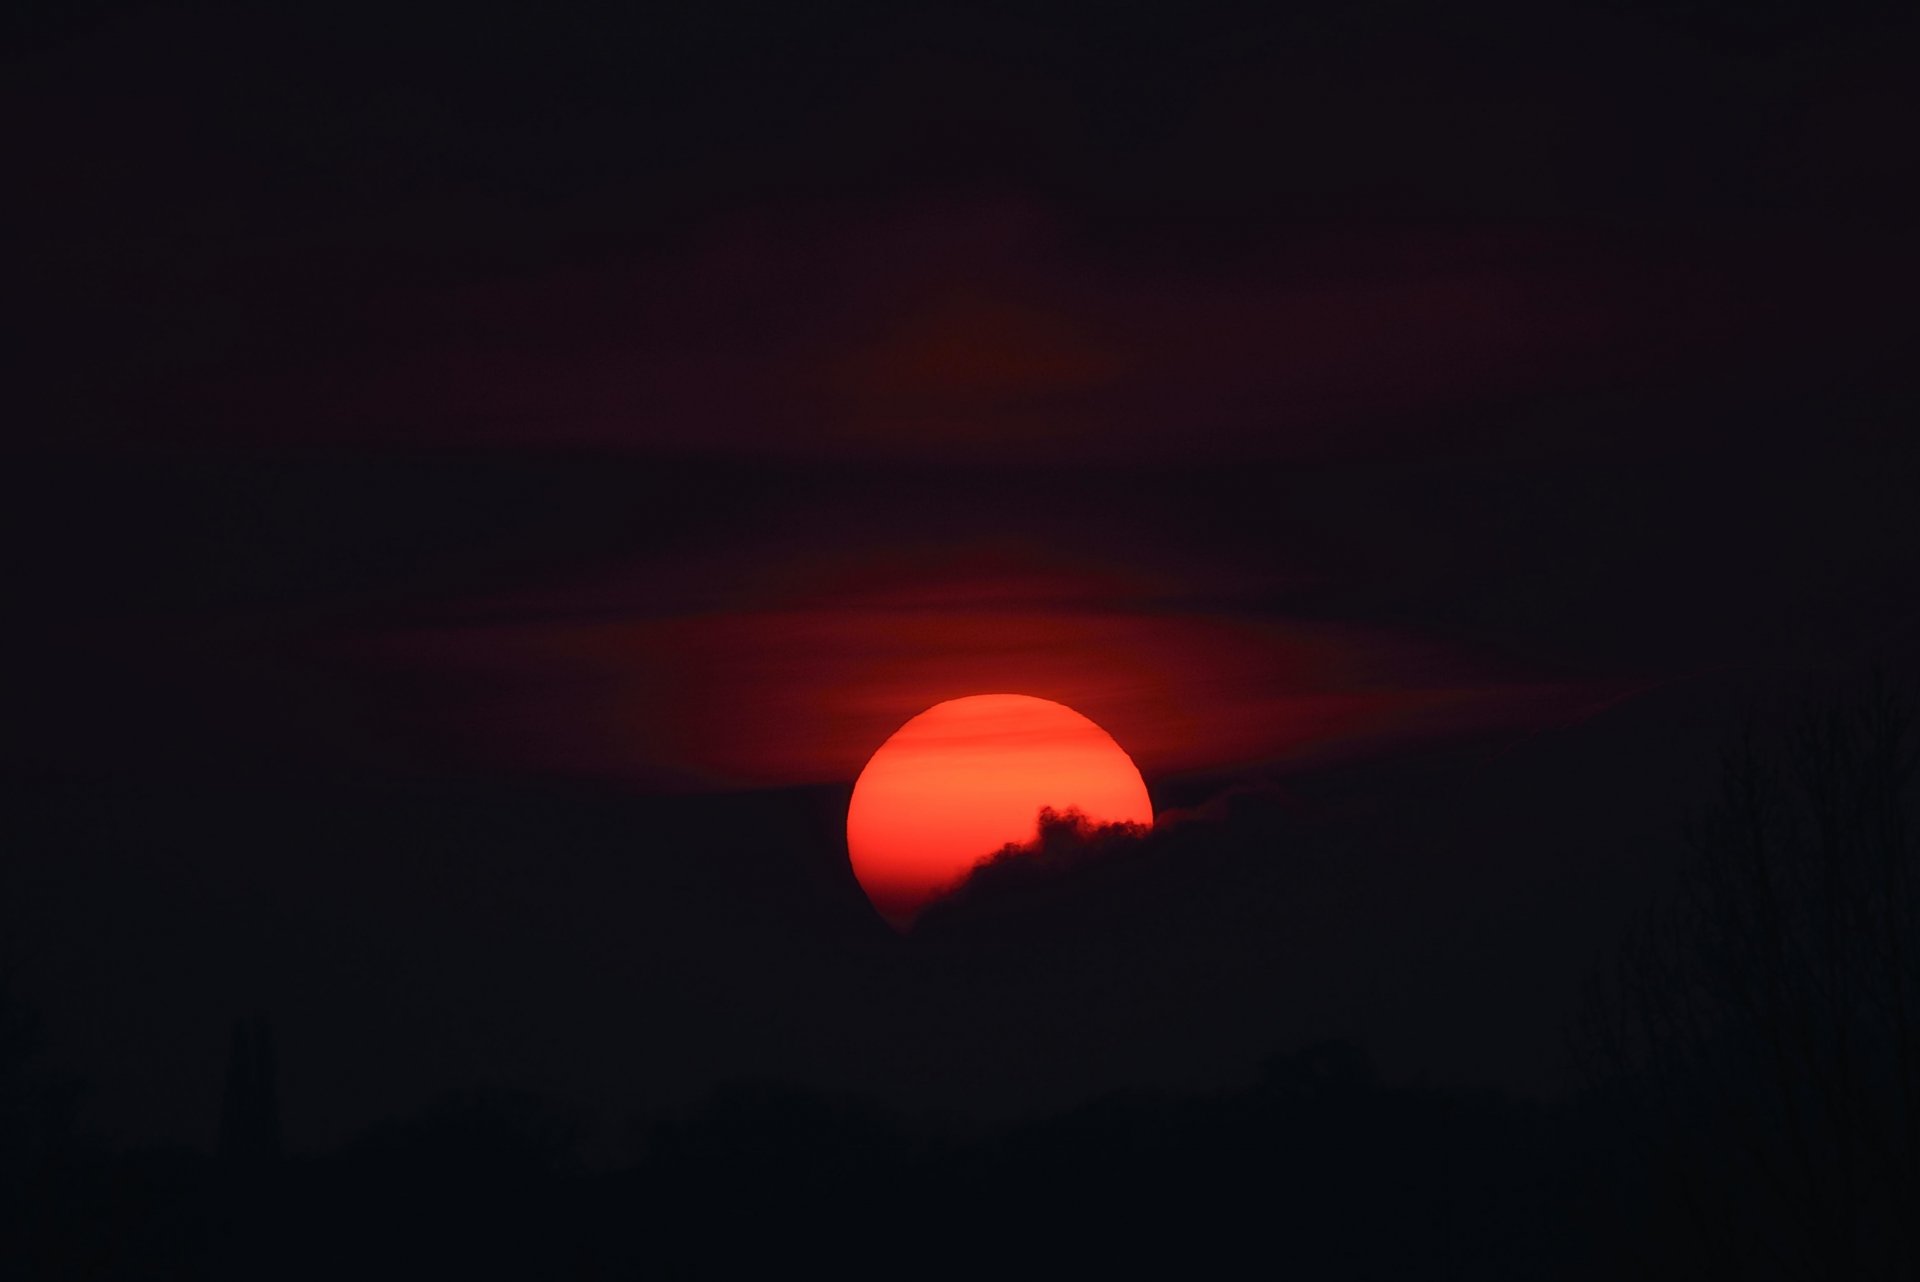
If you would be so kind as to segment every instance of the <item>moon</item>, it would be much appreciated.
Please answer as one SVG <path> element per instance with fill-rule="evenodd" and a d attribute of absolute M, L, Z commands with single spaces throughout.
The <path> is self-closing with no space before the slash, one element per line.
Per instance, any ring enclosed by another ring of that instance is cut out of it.
<path fill-rule="evenodd" d="M 1041 808 L 1077 809 L 1096 823 L 1152 824 L 1152 805 L 1142 777 L 1131 757 L 1098 724 L 1063 704 L 1020 694 L 985 694 L 940 702 L 906 722 L 874 752 L 855 784 L 847 815 L 847 846 L 854 874 L 878 913 L 897 929 L 905 929 L 928 903 L 958 884 L 973 867 L 1008 843 L 1034 840 Z"/>

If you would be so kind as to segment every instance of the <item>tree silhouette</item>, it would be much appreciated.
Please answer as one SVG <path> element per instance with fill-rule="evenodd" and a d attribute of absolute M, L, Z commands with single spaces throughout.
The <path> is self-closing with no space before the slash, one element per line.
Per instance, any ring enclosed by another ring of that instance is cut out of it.
<path fill-rule="evenodd" d="M 1725 757 L 1718 795 L 1691 825 L 1676 894 L 1622 950 L 1615 975 L 1594 987 L 1580 1039 L 1596 1085 L 1638 1140 L 1659 1201 L 1704 1268 L 1724 1276 L 1911 1277 L 1920 1261 L 1920 901 L 1917 866 L 1915 703 L 1877 680 L 1865 691 L 1807 709 L 1782 733 L 1748 732 Z"/>

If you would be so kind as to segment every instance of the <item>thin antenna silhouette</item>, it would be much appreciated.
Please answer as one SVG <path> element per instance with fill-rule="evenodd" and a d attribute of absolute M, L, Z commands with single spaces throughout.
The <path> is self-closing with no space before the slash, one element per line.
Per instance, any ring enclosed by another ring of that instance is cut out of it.
<path fill-rule="evenodd" d="M 237 1168 L 256 1169 L 273 1164 L 281 1156 L 281 1136 L 277 1095 L 275 1050 L 271 1026 L 266 1016 L 257 1014 L 237 1019 L 233 1025 L 220 1124 L 218 1152 L 222 1161 Z"/>

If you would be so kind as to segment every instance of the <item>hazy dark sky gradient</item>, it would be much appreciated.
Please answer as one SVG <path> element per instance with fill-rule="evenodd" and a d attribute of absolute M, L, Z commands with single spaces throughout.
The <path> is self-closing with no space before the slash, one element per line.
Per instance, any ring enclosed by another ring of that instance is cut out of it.
<path fill-rule="evenodd" d="M 178 5 L 22 9 L 4 28 L 0 140 L 10 158 L 7 443 L 0 470 L 14 690 L 0 746 L 21 838 L 7 844 L 27 983 L 109 1122 L 139 1135 L 203 1135 L 229 1016 L 263 1006 L 284 1026 L 291 1135 L 315 1144 L 463 1078 L 501 1077 L 643 1113 L 739 1075 L 782 1075 L 954 1108 L 1040 1108 L 1132 1081 L 1224 1081 L 1271 1049 L 1338 1032 L 1375 1043 L 1389 1068 L 1542 1089 L 1577 977 L 1658 881 L 1661 843 L 1751 693 L 1911 652 L 1920 557 L 1913 420 L 1914 22 L 1891 5 L 1595 4 L 1084 10 L 1046 6 L 699 6 L 674 17 L 333 6 L 303 14 Z M 1257 796 L 1140 878 L 901 944 L 878 926 L 845 873 L 835 810 L 867 751 L 929 703 L 993 689 L 1064 699 L 1133 750 L 1161 807 Z"/>

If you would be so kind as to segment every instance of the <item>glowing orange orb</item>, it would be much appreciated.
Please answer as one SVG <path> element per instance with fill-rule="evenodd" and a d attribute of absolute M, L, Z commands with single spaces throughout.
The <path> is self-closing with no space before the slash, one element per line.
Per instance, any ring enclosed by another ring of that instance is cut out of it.
<path fill-rule="evenodd" d="M 1024 695 L 990 694 L 945 701 L 910 719 L 875 752 L 856 782 L 847 817 L 847 843 L 854 874 L 877 910 L 893 925 L 903 928 L 932 899 L 959 883 L 973 866 L 1008 843 L 1035 840 L 1040 808 L 1078 809 L 1094 822 L 1152 824 L 1152 807 L 1142 777 L 1128 754 L 1097 724 L 1062 704 Z"/>

